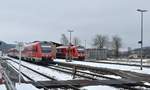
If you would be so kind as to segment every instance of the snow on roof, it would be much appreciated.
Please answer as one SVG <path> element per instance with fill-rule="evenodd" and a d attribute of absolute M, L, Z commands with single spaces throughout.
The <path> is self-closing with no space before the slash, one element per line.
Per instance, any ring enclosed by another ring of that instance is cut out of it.
<path fill-rule="evenodd" d="M 29 43 L 24 45 L 25 47 L 35 45 L 39 43 L 40 42 L 35 42 L 33 43 Z"/>

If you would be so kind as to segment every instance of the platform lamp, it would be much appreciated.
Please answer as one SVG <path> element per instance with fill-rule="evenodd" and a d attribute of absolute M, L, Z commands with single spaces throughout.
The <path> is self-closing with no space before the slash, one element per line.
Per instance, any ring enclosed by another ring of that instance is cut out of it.
<path fill-rule="evenodd" d="M 71 44 L 72 46 L 71 40 L 71 36 L 72 32 L 75 32 L 72 30 L 68 30 L 69 34 L 70 32 L 70 37 L 69 50 L 69 59 L 71 62 Z"/>
<path fill-rule="evenodd" d="M 141 40 L 137 42 L 140 44 L 141 44 L 140 57 L 141 55 L 141 63 L 140 68 L 142 71 L 143 67 L 143 13 L 149 11 L 147 10 L 137 9 L 137 11 L 141 13 Z"/>

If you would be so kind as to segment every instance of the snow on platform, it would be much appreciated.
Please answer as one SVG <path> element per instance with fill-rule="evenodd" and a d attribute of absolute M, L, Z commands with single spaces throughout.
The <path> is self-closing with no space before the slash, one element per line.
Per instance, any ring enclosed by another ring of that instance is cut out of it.
<path fill-rule="evenodd" d="M 108 68 L 113 69 L 117 69 L 121 70 L 130 71 L 141 73 L 146 74 L 150 74 L 150 68 L 143 67 L 143 70 L 140 70 L 140 67 L 134 66 L 128 66 L 122 65 L 112 64 L 98 63 L 90 62 L 76 61 L 71 60 L 73 61 L 71 62 L 66 62 L 66 60 L 64 59 L 56 59 L 53 61 L 60 62 L 68 63 L 75 64 L 84 65 L 96 67 Z"/>

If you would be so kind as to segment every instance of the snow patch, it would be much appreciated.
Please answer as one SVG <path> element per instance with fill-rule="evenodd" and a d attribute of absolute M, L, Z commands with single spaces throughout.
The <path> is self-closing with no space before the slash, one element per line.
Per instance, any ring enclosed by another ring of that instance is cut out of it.
<path fill-rule="evenodd" d="M 19 84 L 21 85 L 17 84 L 16 85 L 16 89 L 19 90 L 42 90 L 44 89 L 39 89 L 30 84 Z M 0 90 L 1 90 L 1 89 L 0 88 Z"/>
<path fill-rule="evenodd" d="M 120 76 L 110 75 L 104 75 L 104 76 L 116 79 L 121 79 L 121 77 Z"/>
<path fill-rule="evenodd" d="M 99 85 L 97 86 L 89 86 L 81 88 L 83 90 L 119 90 L 115 88 L 114 87 L 106 86 Z"/>
<path fill-rule="evenodd" d="M 6 86 L 3 84 L 1 85 L 0 86 L 0 90 L 6 90 Z"/>

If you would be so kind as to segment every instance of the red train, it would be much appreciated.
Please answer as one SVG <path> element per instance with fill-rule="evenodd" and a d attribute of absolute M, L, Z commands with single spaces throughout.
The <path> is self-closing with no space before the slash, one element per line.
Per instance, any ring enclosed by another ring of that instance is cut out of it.
<path fill-rule="evenodd" d="M 85 58 L 85 49 L 83 47 L 79 47 L 75 46 L 71 45 L 73 46 L 61 46 L 57 47 L 57 50 L 56 57 L 59 58 L 65 59 L 71 57 L 73 59 L 80 60 L 84 60 Z"/>
<path fill-rule="evenodd" d="M 77 46 L 78 56 L 79 61 L 80 60 L 84 60 L 86 55 L 86 49 L 85 48 L 81 46 Z"/>
<path fill-rule="evenodd" d="M 47 42 L 41 42 L 38 41 L 31 43 L 24 46 L 24 50 L 22 52 L 22 57 L 21 57 L 22 59 L 34 62 L 37 62 L 48 63 L 52 61 L 54 60 L 52 59 L 56 56 L 52 56 L 55 54 L 52 54 L 52 51 L 51 44 Z M 8 52 L 8 55 L 12 57 L 18 58 L 19 57 L 19 53 L 14 47 L 12 50 L 11 48 Z"/>

